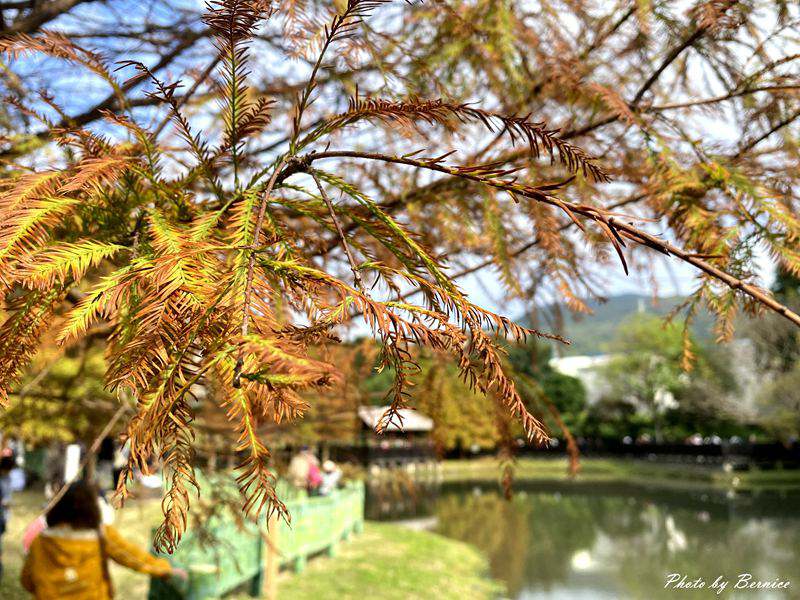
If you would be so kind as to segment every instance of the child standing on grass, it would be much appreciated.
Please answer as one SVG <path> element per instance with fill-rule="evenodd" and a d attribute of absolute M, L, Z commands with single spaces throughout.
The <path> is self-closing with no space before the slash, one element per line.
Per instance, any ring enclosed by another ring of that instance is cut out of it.
<path fill-rule="evenodd" d="M 173 568 L 167 560 L 158 558 L 125 540 L 113 526 L 103 526 L 96 488 L 85 481 L 72 483 L 64 495 L 47 514 L 47 528 L 33 540 L 22 571 L 22 585 L 38 600 L 107 600 L 113 597 L 113 586 L 109 575 L 108 558 L 138 572 L 161 577 L 173 576 L 186 577 L 185 571 Z"/>

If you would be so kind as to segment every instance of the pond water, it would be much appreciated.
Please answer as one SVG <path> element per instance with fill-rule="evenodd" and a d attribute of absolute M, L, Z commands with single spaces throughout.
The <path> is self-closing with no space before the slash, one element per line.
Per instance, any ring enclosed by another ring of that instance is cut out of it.
<path fill-rule="evenodd" d="M 483 551 L 490 561 L 492 576 L 504 582 L 511 598 L 522 600 L 576 600 L 689 598 L 800 598 L 800 491 L 737 493 L 702 488 L 669 489 L 620 483 L 540 482 L 515 484 L 516 496 L 508 503 L 494 486 L 462 484 L 424 491 L 407 487 L 399 503 L 390 501 L 389 496 L 371 493 L 367 509 L 370 517 L 410 519 L 410 525 L 426 526 L 446 536 L 468 542 Z M 741 574 L 751 573 L 753 581 L 790 581 L 788 590 L 733 590 Z M 668 574 L 685 574 L 688 580 L 704 579 L 703 589 L 665 589 Z M 720 595 L 711 587 L 719 576 L 728 584 Z"/>

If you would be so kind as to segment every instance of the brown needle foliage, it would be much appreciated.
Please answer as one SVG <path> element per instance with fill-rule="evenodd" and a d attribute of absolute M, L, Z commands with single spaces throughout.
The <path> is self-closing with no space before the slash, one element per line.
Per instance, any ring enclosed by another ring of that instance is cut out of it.
<path fill-rule="evenodd" d="M 761 65 L 744 75 L 737 57 L 719 41 L 753 34 L 750 2 L 702 2 L 684 27 L 665 11 L 624 3 L 603 14 L 569 1 L 583 36 L 573 36 L 550 2 L 536 18 L 510 3 L 476 2 L 447 7 L 392 4 L 387 0 L 348 0 L 336 9 L 240 0 L 211 1 L 195 38 L 213 39 L 211 58 L 189 88 L 162 79 L 158 65 L 127 59 L 113 72 L 103 54 L 85 50 L 72 35 L 44 31 L 0 38 L 0 50 L 20 62 L 41 54 L 87 69 L 112 88 L 110 99 L 75 117 L 48 94 L 12 101 L 13 121 L 40 123 L 41 130 L 7 138 L 3 155 L 9 160 L 0 203 L 0 273 L 7 315 L 0 328 L 0 400 L 5 401 L 46 332 L 55 328 L 62 344 L 106 332 L 109 389 L 128 389 L 137 406 L 125 432 L 132 449 L 129 467 L 117 493 L 124 498 L 131 471 L 158 456 L 170 479 L 156 544 L 170 551 L 181 538 L 195 481 L 193 424 L 199 385 L 219 391 L 215 398 L 238 433 L 239 479 L 246 513 L 286 512 L 276 495 L 261 423 L 298 419 L 309 409 L 308 392 L 329 387 L 337 378 L 337 367 L 318 358 L 317 346 L 337 343 L 334 334 L 358 317 L 380 342 L 379 367 L 394 374 L 383 428 L 405 407 L 417 368 L 414 345 L 451 356 L 465 381 L 519 421 L 532 442 L 545 444 L 550 434 L 524 404 L 505 362 L 499 337 L 519 341 L 530 335 L 565 341 L 477 305 L 456 285 L 458 275 L 496 264 L 510 296 L 541 300 L 541 290 L 556 290 L 575 310 L 583 310 L 582 296 L 599 294 L 596 280 L 614 254 L 624 269 L 647 267 L 636 245 L 682 260 L 700 272 L 699 288 L 685 308 L 690 317 L 703 300 L 720 315 L 720 333 L 727 335 L 737 306 L 773 310 L 800 325 L 800 318 L 758 287 L 751 265 L 758 245 L 796 272 L 799 225 L 794 212 L 797 170 L 779 178 L 777 165 L 796 164 L 796 149 L 789 139 L 763 156 L 755 150 L 794 122 L 790 81 L 780 73 L 790 56 L 776 57 L 766 38 L 754 52 Z M 686 131 L 689 124 L 669 114 L 757 98 L 747 109 L 768 120 L 766 131 L 748 133 L 735 152 L 713 153 Z M 666 72 L 693 94 L 684 53 L 696 49 L 732 88 L 712 98 L 658 104 L 651 97 Z M 258 50 L 279 40 L 271 49 L 307 58 L 305 78 L 292 82 L 277 73 L 265 88 L 250 71 L 270 79 L 272 58 Z M 43 168 L 31 139 L 56 141 L 65 153 Z M 177 137 L 162 136 L 164 121 L 145 119 L 138 108 L 155 105 L 164 110 Z M 639 223 L 662 221 L 671 233 L 663 239 Z M 793 16 L 777 10 L 774 36 L 780 36 Z M 481 80 L 486 101 L 478 104 L 471 91 Z M 354 84 L 361 73 L 372 93 L 362 94 Z M 592 81 L 593 70 L 611 73 L 606 81 Z M 591 150 L 572 141 L 583 136 Z"/>

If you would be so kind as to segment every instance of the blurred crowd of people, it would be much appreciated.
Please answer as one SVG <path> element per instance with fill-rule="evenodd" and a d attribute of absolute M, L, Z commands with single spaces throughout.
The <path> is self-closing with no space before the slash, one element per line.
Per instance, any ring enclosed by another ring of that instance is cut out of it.
<path fill-rule="evenodd" d="M 320 461 L 308 446 L 302 446 L 299 452 L 293 456 L 289 464 L 287 475 L 289 481 L 296 489 L 303 489 L 310 495 L 324 496 L 328 495 L 336 489 L 341 481 L 342 473 L 338 466 L 331 460 L 325 460 L 320 467 Z"/>

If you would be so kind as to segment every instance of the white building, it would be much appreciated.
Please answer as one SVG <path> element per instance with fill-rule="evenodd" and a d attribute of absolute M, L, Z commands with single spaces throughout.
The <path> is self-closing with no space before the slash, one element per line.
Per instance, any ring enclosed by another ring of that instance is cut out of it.
<path fill-rule="evenodd" d="M 584 385 L 587 395 L 587 403 L 591 405 L 597 402 L 608 390 L 608 386 L 598 371 L 610 361 L 613 356 L 605 354 L 606 355 L 587 355 L 556 357 L 550 359 L 549 364 L 557 372 L 579 379 Z"/>

